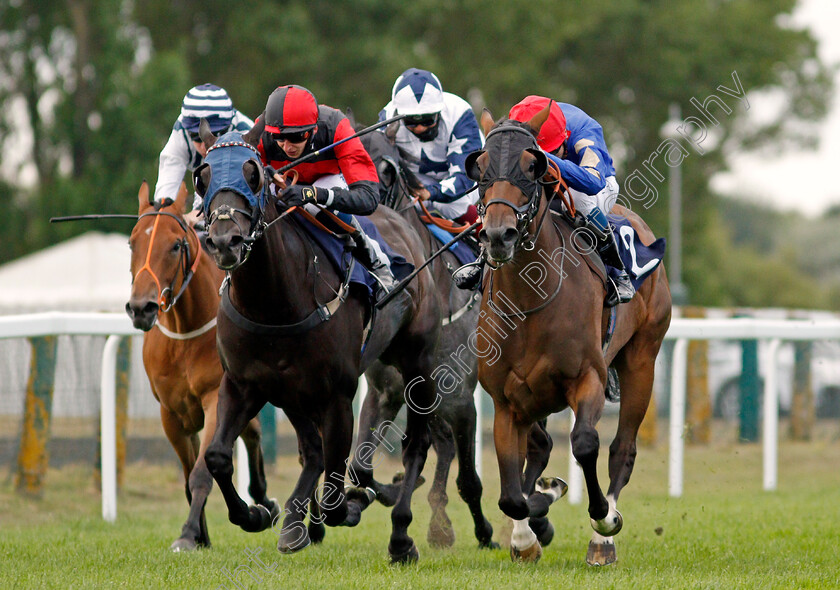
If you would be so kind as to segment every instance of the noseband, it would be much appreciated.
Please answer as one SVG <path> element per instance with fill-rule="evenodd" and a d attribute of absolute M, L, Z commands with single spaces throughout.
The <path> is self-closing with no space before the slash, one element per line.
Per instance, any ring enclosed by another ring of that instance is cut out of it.
<path fill-rule="evenodd" d="M 158 305 L 163 313 L 168 312 L 175 304 L 184 292 L 195 273 L 201 256 L 202 249 L 199 243 L 196 256 L 192 265 L 188 268 L 190 253 L 188 235 L 191 230 L 196 237 L 196 242 L 200 241 L 194 230 L 187 225 L 181 217 L 166 211 L 156 211 L 142 214 L 138 220 L 151 215 L 156 218 L 153 226 L 149 246 L 144 264 L 136 274 L 134 280 L 144 271 L 149 273 L 156 285 L 158 292 Z M 160 219 L 163 215 L 170 217 L 176 221 L 184 232 L 184 237 L 178 241 L 181 245 L 178 265 L 181 270 L 182 284 L 176 295 L 172 297 L 177 276 L 175 276 L 169 286 L 162 288 L 159 279 L 151 267 L 151 255 Z"/>

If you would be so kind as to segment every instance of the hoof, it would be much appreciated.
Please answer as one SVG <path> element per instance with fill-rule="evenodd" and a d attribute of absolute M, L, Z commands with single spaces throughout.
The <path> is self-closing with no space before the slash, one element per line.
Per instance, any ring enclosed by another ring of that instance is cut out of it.
<path fill-rule="evenodd" d="M 568 486 L 565 481 L 558 477 L 542 477 L 536 484 L 536 491 L 547 495 L 551 497 L 553 502 L 555 502 L 566 494 L 568 490 Z"/>
<path fill-rule="evenodd" d="M 397 565 L 412 564 L 417 562 L 419 558 L 419 553 L 415 545 L 412 540 L 410 548 L 406 552 L 399 554 L 395 554 L 391 552 L 390 547 L 389 550 L 390 559 L 392 565 Z"/>
<path fill-rule="evenodd" d="M 493 550 L 502 548 L 497 542 L 491 540 L 489 541 L 480 541 L 478 547 L 480 549 L 486 549 Z"/>
<path fill-rule="evenodd" d="M 404 472 L 397 472 L 392 479 L 392 484 L 402 484 L 403 480 L 404 480 L 405 476 Z M 415 490 L 424 484 L 426 480 L 421 474 L 417 478 L 415 485 Z"/>
<path fill-rule="evenodd" d="M 369 506 L 376 498 L 377 494 L 372 488 L 365 488 L 349 487 L 344 490 L 347 501 L 353 501 L 359 504 L 363 510 Z"/>
<path fill-rule="evenodd" d="M 542 554 L 542 549 L 538 541 L 532 544 L 531 546 L 524 549 L 517 549 L 511 545 L 510 552 L 511 558 L 513 562 L 534 563 L 538 562 Z"/>
<path fill-rule="evenodd" d="M 247 532 L 255 533 L 264 531 L 272 525 L 273 520 L 268 508 L 258 504 L 249 506 L 249 513 L 246 522 L 240 525 L 240 528 Z"/>
<path fill-rule="evenodd" d="M 300 521 L 293 526 L 285 529 L 281 533 L 278 539 L 277 546 L 278 551 L 282 554 L 291 554 L 299 551 L 309 546 L 311 542 L 310 538 L 306 529 Z"/>
<path fill-rule="evenodd" d="M 597 521 L 593 519 L 590 519 L 591 525 L 595 532 L 605 537 L 610 537 L 615 535 L 623 528 L 623 519 L 621 515 L 617 510 L 612 510 L 604 519 Z"/>
<path fill-rule="evenodd" d="M 436 548 L 447 548 L 453 546 L 455 542 L 455 534 L 450 520 L 445 513 L 441 513 L 434 517 L 430 523 L 427 538 L 429 545 Z"/>
<path fill-rule="evenodd" d="M 198 548 L 198 544 L 194 540 L 186 538 L 179 538 L 173 542 L 170 546 L 169 550 L 176 553 L 181 552 L 189 552 L 194 551 Z"/>
<path fill-rule="evenodd" d="M 546 547 L 552 542 L 555 530 L 552 524 L 547 518 L 543 517 L 544 518 L 529 518 L 529 526 L 536 535 L 541 546 Z"/>
<path fill-rule="evenodd" d="M 615 544 L 613 542 L 597 543 L 590 541 L 586 558 L 586 563 L 591 566 L 601 566 L 613 564 L 617 560 Z"/>
<path fill-rule="evenodd" d="M 265 506 L 269 511 L 272 525 L 279 517 L 282 513 L 280 506 L 276 498 L 270 498 L 269 503 Z"/>
<path fill-rule="evenodd" d="M 310 522 L 308 526 L 308 532 L 311 543 L 316 544 L 320 544 L 325 537 L 326 526 L 322 523 L 316 523 Z"/>

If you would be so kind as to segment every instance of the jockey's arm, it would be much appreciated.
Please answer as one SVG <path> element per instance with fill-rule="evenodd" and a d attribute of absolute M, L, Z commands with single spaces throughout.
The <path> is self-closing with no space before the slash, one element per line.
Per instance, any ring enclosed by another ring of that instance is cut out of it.
<path fill-rule="evenodd" d="M 154 201 L 160 202 L 167 198 L 175 200 L 188 167 L 191 154 L 182 130 L 174 130 L 161 152 L 159 158 L 159 168 L 157 181 L 154 194 Z"/>
<path fill-rule="evenodd" d="M 568 160 L 560 158 L 550 153 L 545 152 L 547 157 L 558 166 L 562 177 L 568 184 L 572 188 L 586 194 L 593 195 L 599 193 L 606 185 L 606 178 L 604 173 L 595 166 L 578 165 Z"/>
<path fill-rule="evenodd" d="M 468 154 L 483 147 L 482 137 L 472 110 L 467 109 L 457 121 L 448 139 L 447 151 L 448 177 L 437 183 L 426 185 L 429 195 L 428 200 L 444 203 L 450 203 L 461 197 L 462 193 L 473 186 L 474 182 L 467 177 L 465 163 Z"/>

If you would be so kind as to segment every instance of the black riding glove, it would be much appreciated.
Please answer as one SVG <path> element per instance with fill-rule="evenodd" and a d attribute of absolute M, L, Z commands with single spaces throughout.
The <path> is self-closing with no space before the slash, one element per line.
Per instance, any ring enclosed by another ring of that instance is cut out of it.
<path fill-rule="evenodd" d="M 279 198 L 289 207 L 300 206 L 311 203 L 326 203 L 329 195 L 327 190 L 307 185 L 293 185 L 282 191 Z"/>

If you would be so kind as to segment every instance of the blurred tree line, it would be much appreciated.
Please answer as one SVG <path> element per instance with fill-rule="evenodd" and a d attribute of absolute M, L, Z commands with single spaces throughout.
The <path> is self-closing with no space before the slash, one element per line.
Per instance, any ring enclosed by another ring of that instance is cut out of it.
<path fill-rule="evenodd" d="M 435 71 L 446 89 L 468 99 L 476 109 L 487 106 L 497 119 L 526 94 L 541 94 L 578 105 L 603 124 L 622 186 L 634 170 L 644 175 L 648 197 L 633 204 L 659 236 L 668 232 L 667 167 L 663 162 L 662 131 L 671 103 L 680 105 L 683 117 L 702 117 L 691 101 L 717 94 L 732 112 L 707 104 L 716 121 L 702 140 L 698 128 L 688 129 L 702 144 L 702 154 L 683 137 L 683 276 L 694 304 L 817 307 L 839 307 L 836 271 L 833 284 L 815 266 L 801 263 L 793 250 L 784 254 L 742 241 L 743 230 L 729 223 L 722 200 L 708 188 L 709 177 L 726 167 L 726 152 L 760 145 L 797 146 L 813 143 L 815 124 L 824 115 L 832 89 L 830 68 L 818 60 L 813 36 L 790 22 L 796 0 L 591 0 L 582 4 L 537 0 L 526 4 L 513 0 L 295 0 L 236 3 L 220 0 L 6 0 L 0 7 L 0 137 L 5 181 L 0 184 L 0 197 L 7 206 L 0 220 L 4 261 L 91 229 L 90 223 L 48 224 L 49 216 L 99 212 L 133 212 L 140 180 L 156 181 L 157 156 L 179 112 L 182 96 L 192 85 L 210 81 L 228 89 L 238 109 L 256 118 L 269 94 L 278 84 L 297 83 L 310 88 L 321 102 L 340 108 L 351 107 L 360 122 L 372 122 L 389 98 L 393 81 L 405 68 L 415 66 Z M 745 125 L 746 102 L 717 90 L 721 85 L 735 91 L 734 71 L 745 92 L 772 91 L 784 104 L 779 116 L 757 127 Z M 125 222 L 101 222 L 95 229 L 128 232 Z M 19 171 L 34 171 L 35 185 L 26 186 Z M 793 231 L 784 223 L 776 233 Z"/>

